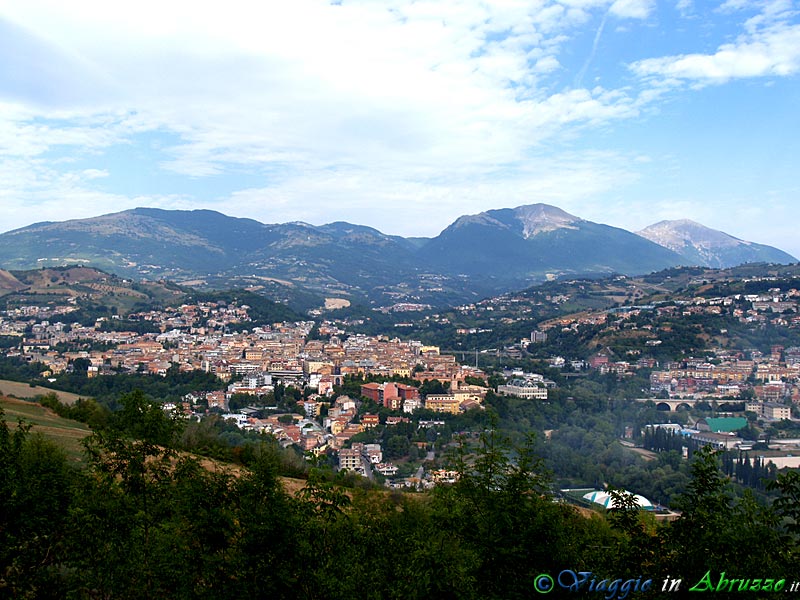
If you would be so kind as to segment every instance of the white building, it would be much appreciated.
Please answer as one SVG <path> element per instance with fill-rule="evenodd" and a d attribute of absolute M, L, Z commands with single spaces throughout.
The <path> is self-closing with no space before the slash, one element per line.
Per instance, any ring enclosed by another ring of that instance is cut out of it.
<path fill-rule="evenodd" d="M 541 383 L 535 381 L 523 379 L 513 379 L 507 385 L 498 385 L 498 394 L 506 396 L 516 396 L 521 398 L 547 400 L 547 388 Z"/>

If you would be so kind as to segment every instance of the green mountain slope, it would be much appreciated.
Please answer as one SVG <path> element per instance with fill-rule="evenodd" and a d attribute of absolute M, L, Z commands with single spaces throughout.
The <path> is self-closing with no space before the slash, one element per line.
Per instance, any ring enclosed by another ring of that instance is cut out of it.
<path fill-rule="evenodd" d="M 504 280 L 533 281 L 551 275 L 560 275 L 570 273 L 607 273 L 640 274 L 682 264 L 686 260 L 675 253 L 625 230 L 580 219 L 553 207 L 545 205 L 532 205 L 511 209 L 495 210 L 459 219 L 420 250 L 437 267 L 474 276 L 489 276 Z"/>

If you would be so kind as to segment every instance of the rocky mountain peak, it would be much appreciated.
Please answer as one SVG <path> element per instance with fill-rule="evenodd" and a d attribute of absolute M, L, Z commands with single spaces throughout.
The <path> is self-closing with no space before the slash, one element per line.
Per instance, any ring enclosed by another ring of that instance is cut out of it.
<path fill-rule="evenodd" d="M 513 210 L 515 217 L 522 223 L 523 229 L 523 236 L 527 239 L 537 234 L 566 228 L 571 229 L 576 229 L 574 224 L 582 220 L 556 207 L 541 203 L 536 204 L 520 206 Z"/>
<path fill-rule="evenodd" d="M 652 241 L 675 251 L 679 251 L 686 246 L 693 246 L 697 248 L 718 248 L 731 247 L 750 244 L 723 232 L 712 229 L 689 219 L 681 219 L 679 220 L 664 220 L 650 226 L 636 233 Z"/>
<path fill-rule="evenodd" d="M 772 262 L 786 264 L 797 261 L 794 257 L 776 248 L 740 239 L 723 232 L 709 228 L 699 223 L 686 219 L 660 221 L 636 233 L 641 236 L 675 252 L 686 258 L 689 264 L 699 264 L 715 268 L 723 268 L 750 262 Z"/>

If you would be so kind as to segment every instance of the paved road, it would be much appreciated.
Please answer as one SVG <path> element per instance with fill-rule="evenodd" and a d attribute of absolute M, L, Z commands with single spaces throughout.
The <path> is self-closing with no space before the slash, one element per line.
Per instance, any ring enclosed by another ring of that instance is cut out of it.
<path fill-rule="evenodd" d="M 420 466 L 416 472 L 415 477 L 421 480 L 424 474 L 424 467 Z M 425 461 L 433 461 L 435 458 L 435 451 L 429 451 L 426 455 Z"/>
<path fill-rule="evenodd" d="M 374 481 L 374 474 L 371 465 L 370 461 L 362 459 L 362 463 L 364 467 L 365 473 L 365 474 L 370 481 Z"/>

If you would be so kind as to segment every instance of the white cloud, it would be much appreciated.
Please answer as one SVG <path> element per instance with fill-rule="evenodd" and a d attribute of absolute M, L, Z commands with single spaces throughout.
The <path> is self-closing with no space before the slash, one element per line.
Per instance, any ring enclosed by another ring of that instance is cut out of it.
<path fill-rule="evenodd" d="M 771 28 L 756 35 L 739 39 L 736 43 L 721 45 L 714 54 L 691 54 L 648 59 L 633 64 L 631 68 L 638 76 L 662 78 L 668 81 L 685 80 L 694 81 L 700 84 L 723 83 L 735 79 L 770 76 L 787 76 L 797 73 L 800 68 L 800 25 L 786 25 Z"/>
<path fill-rule="evenodd" d="M 104 169 L 86 169 L 81 172 L 82 177 L 88 180 L 96 179 L 105 178 L 109 176 L 109 172 Z"/>
<path fill-rule="evenodd" d="M 609 10 L 611 14 L 621 18 L 644 19 L 649 17 L 654 8 L 654 0 L 615 0 Z"/>
<path fill-rule="evenodd" d="M 579 135 L 638 117 L 670 91 L 669 84 L 724 82 L 733 78 L 797 73 L 799 40 L 784 1 L 748 3 L 742 36 L 717 47 L 717 52 L 680 54 L 636 62 L 631 69 L 644 80 L 584 89 L 582 73 L 609 68 L 600 36 L 621 35 L 599 25 L 607 18 L 633 28 L 646 19 L 653 26 L 656 4 L 651 0 L 387 0 L 344 0 L 339 6 L 323 0 L 205 2 L 140 0 L 123 13 L 116 4 L 101 0 L 0 2 L 0 32 L 20 30 L 34 57 L 7 53 L 6 64 L 30 73 L 24 80 L 0 81 L 0 228 L 54 215 L 85 216 L 146 204 L 169 208 L 207 207 L 267 221 L 344 219 L 378 225 L 391 213 L 390 233 L 433 235 L 461 213 L 539 201 L 554 203 L 581 216 L 607 222 L 588 199 L 628 185 L 637 178 L 641 162 L 618 154 L 582 151 Z M 110 194 L 96 189 L 114 189 L 115 167 L 85 160 L 110 148 L 145 152 L 164 178 L 220 179 L 233 173 L 264 174 L 262 182 L 236 193 L 213 191 L 205 195 L 136 197 L 122 190 Z M 142 148 L 134 136 L 144 133 L 159 137 L 159 148 Z M 58 65 L 56 83 L 47 89 L 21 85 L 46 80 L 55 70 L 46 65 Z M 678 0 L 678 8 L 699 12 L 701 4 Z M 574 37 L 591 44 L 591 49 L 569 46 Z"/>
<path fill-rule="evenodd" d="M 637 180 L 639 174 L 633 164 L 642 158 L 606 152 L 576 152 L 551 156 L 543 154 L 524 164 L 515 166 L 499 180 L 493 166 L 454 168 L 444 172 L 437 168 L 418 167 L 400 172 L 388 163 L 369 170 L 360 168 L 316 169 L 285 175 L 268 187 L 239 190 L 228 197 L 208 201 L 176 195 L 130 196 L 94 191 L 90 186 L 93 179 L 105 175 L 92 170 L 56 171 L 39 159 L 5 162 L 0 169 L 0 205 L 9 206 L 0 219 L 3 229 L 16 228 L 58 213 L 58 219 L 83 218 L 141 206 L 175 209 L 207 208 L 271 223 L 299 220 L 319 224 L 339 220 L 370 224 L 387 233 L 411 236 L 433 236 L 462 214 L 538 202 L 551 203 L 581 216 L 588 215 L 606 223 L 610 220 L 595 212 L 595 198 L 612 190 L 619 190 Z"/>
<path fill-rule="evenodd" d="M 759 77 L 792 75 L 800 71 L 800 25 L 790 22 L 796 14 L 790 0 L 770 0 L 754 2 L 747 0 L 729 0 L 719 8 L 724 11 L 737 11 L 758 7 L 761 12 L 745 21 L 742 28 L 746 31 L 733 42 L 720 45 L 714 53 L 692 53 L 641 60 L 630 65 L 631 70 L 639 76 L 661 85 L 674 86 L 687 81 L 699 86 L 725 83 L 731 80 Z"/>
<path fill-rule="evenodd" d="M 576 110 L 565 93 L 551 99 L 539 78 L 559 70 L 558 53 L 576 17 L 559 5 L 514 1 L 491 3 L 398 0 L 389 4 L 357 1 L 335 6 L 319 1 L 249 3 L 234 0 L 221 11 L 214 4 L 145 1 L 121 18 L 119 9 L 102 2 L 79 2 L 69 6 L 32 1 L 8 8 L 10 18 L 34 31 L 53 48 L 64 48 L 109 80 L 106 89 L 83 111 L 92 126 L 101 114 L 135 110 L 145 127 L 176 132 L 183 141 L 162 164 L 178 172 L 200 176 L 221 173 L 226 162 L 260 163 L 275 161 L 369 161 L 377 156 L 389 160 L 413 154 L 417 160 L 491 162 L 519 159 L 523 153 L 558 132 L 561 126 L 590 122 L 619 113 L 598 97 Z M 646 3 L 620 0 L 611 6 L 621 14 L 640 14 Z M 609 5 L 609 1 L 568 2 L 584 11 Z M 45 131 L 31 136 L 28 144 L 49 139 Z M 554 121 L 545 123 L 538 115 L 543 106 Z M 565 113 L 554 108 L 566 97 Z M 536 127 L 522 132 L 520 122 Z"/>
<path fill-rule="evenodd" d="M 741 10 L 755 6 L 758 0 L 727 0 L 721 4 L 719 8 L 720 12 L 732 12 Z"/>
<path fill-rule="evenodd" d="M 46 159 L 23 157 L 0 161 L 0 205 L 2 209 L 0 216 L 0 226 L 4 231 L 25 226 L 35 222 L 50 220 L 56 215 L 58 220 L 90 217 L 140 206 L 160 206 L 169 208 L 181 199 L 176 196 L 151 196 L 129 197 L 124 195 L 99 191 L 91 187 L 92 181 L 106 176 L 105 172 L 96 169 L 62 170 L 53 168 Z"/>
<path fill-rule="evenodd" d="M 243 190 L 232 195 L 224 204 L 232 213 L 267 222 L 304 221 L 318 224 L 338 220 L 370 224 L 387 233 L 411 236 L 435 236 L 460 215 L 538 202 L 550 203 L 583 217 L 599 195 L 623 188 L 638 178 L 630 157 L 609 152 L 580 152 L 553 156 L 541 155 L 497 179 L 496 172 L 488 168 L 478 171 L 467 169 L 442 172 L 435 169 L 418 169 L 411 173 L 398 173 L 388 165 L 380 170 L 367 172 L 359 169 L 331 171 L 308 171 L 286 179 L 271 187 Z M 302 201 L 310 197 L 317 199 L 313 208 Z M 395 206 L 390 213 L 385 206 Z"/>

